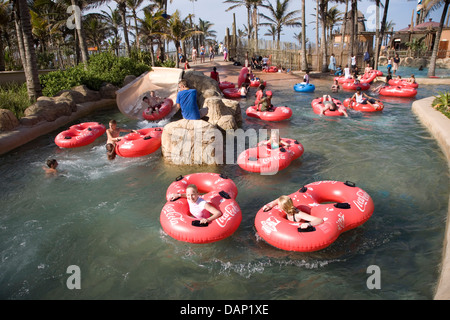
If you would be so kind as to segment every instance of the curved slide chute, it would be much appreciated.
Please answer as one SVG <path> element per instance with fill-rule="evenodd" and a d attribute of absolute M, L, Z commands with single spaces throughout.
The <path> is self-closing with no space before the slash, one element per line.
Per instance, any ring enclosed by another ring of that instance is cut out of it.
<path fill-rule="evenodd" d="M 142 100 L 145 95 L 149 96 L 149 91 L 154 91 L 157 96 L 164 98 L 171 98 L 175 103 L 178 89 L 178 82 L 182 79 L 183 71 L 184 70 L 175 68 L 153 67 L 151 71 L 145 73 L 138 77 L 133 81 L 120 89 L 116 91 L 116 100 L 119 110 L 125 115 L 130 118 L 143 120 L 142 111 L 147 107 Z M 167 117 L 171 117 L 179 110 L 175 106 Z"/>

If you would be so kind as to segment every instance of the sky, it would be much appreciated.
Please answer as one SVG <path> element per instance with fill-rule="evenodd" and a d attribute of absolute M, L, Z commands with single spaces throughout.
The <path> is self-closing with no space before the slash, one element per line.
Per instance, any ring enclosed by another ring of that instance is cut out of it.
<path fill-rule="evenodd" d="M 235 12 L 237 29 L 243 29 L 247 22 L 247 13 L 245 7 L 239 7 L 230 11 L 225 11 L 232 5 L 221 0 L 173 0 L 168 6 L 168 14 L 178 10 L 183 18 L 192 12 L 195 16 L 195 23 L 200 18 L 214 24 L 211 29 L 216 31 L 217 41 L 223 41 L 227 28 L 232 32 L 233 13 Z M 390 0 L 388 22 L 392 20 L 395 24 L 394 31 L 408 27 L 411 22 L 412 15 L 417 5 L 417 0 Z M 375 19 L 375 8 L 374 1 L 366 0 L 358 1 L 358 10 L 362 12 L 366 18 L 366 31 L 375 31 L 376 26 Z M 316 0 L 306 0 L 306 8 L 307 36 L 311 42 L 315 42 L 315 17 L 311 14 L 315 14 Z M 295 28 L 285 27 L 282 32 L 281 41 L 290 42 L 295 42 L 293 37 L 295 33 L 301 32 L 301 28 Z M 288 11 L 301 10 L 301 0 L 291 0 Z M 434 21 L 439 22 L 443 10 L 442 7 L 429 15 Z M 259 33 L 260 38 L 272 39 L 264 35 L 269 27 L 261 27 Z M 345 11 L 345 4 L 342 4 L 337 6 L 340 11 Z M 260 12 L 267 14 L 267 9 L 261 7 Z M 382 18 L 383 8 L 380 11 L 380 22 Z M 277 0 L 269 0 L 274 6 Z M 332 3 L 328 7 L 336 5 Z M 109 6 L 113 7 L 112 2 Z"/>
<path fill-rule="evenodd" d="M 227 12 L 226 9 L 230 7 L 231 5 L 221 0 L 199 0 L 192 2 L 189 0 L 173 0 L 172 4 L 168 4 L 168 13 L 172 12 L 178 9 L 183 17 L 190 13 L 194 13 L 197 19 L 207 20 L 214 23 L 213 30 L 217 31 L 218 40 L 223 40 L 227 27 L 231 29 L 233 18 L 235 12 L 237 28 L 244 29 L 243 26 L 247 24 L 247 15 L 245 7 L 240 7 Z M 390 0 L 389 13 L 387 21 L 391 20 L 395 23 L 394 30 L 405 28 L 410 24 L 413 11 L 417 5 L 417 0 Z M 375 31 L 376 26 L 375 19 L 375 5 L 373 1 L 363 0 L 358 3 L 358 8 L 365 16 L 367 20 L 366 25 L 367 31 Z M 311 14 L 315 14 L 316 0 L 306 0 L 307 37 L 313 42 L 315 38 L 315 17 Z M 281 40 L 290 42 L 295 41 L 292 34 L 300 32 L 299 28 L 295 28 L 285 27 L 282 33 Z M 289 11 L 301 10 L 301 0 L 290 0 Z M 442 8 L 431 15 L 434 21 L 439 22 Z M 259 33 L 262 37 L 267 31 L 268 27 L 262 27 Z M 338 5 L 338 9 L 343 12 L 346 4 Z M 261 7 L 260 12 L 267 14 L 268 10 Z M 277 0 L 269 0 L 274 6 Z M 380 18 L 381 22 L 383 12 L 381 9 Z M 329 7 L 337 4 L 331 3 Z"/>

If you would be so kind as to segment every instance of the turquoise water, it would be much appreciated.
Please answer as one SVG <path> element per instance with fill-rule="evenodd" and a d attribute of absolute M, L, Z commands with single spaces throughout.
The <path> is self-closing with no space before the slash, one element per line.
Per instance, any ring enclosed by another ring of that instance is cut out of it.
<path fill-rule="evenodd" d="M 416 67 L 412 67 L 400 66 L 395 75 L 399 75 L 405 78 L 409 78 L 412 74 L 414 74 L 416 78 L 428 78 L 428 68 L 423 68 L 423 70 L 418 70 L 420 69 Z M 446 69 L 436 68 L 435 73 L 437 77 L 445 78 L 449 78 L 450 76 L 450 69 Z M 387 73 L 387 66 L 379 66 L 378 69 L 384 73 L 385 76 Z"/>
<path fill-rule="evenodd" d="M 318 84 L 314 94 L 298 94 L 290 87 L 275 93 L 274 104 L 286 104 L 294 109 L 294 116 L 289 122 L 271 123 L 246 118 L 243 107 L 244 129 L 279 128 L 281 136 L 298 139 L 305 148 L 304 155 L 273 177 L 244 172 L 235 163 L 217 167 L 199 166 L 176 166 L 165 163 L 159 150 L 150 156 L 134 159 L 117 158 L 114 162 L 107 162 L 104 147 L 105 137 L 98 139 L 93 145 L 71 150 L 61 150 L 52 142 L 58 132 L 47 135 L 0 157 L 0 231 L 0 299 L 7 299 L 245 299 L 290 300 L 313 299 L 432 299 L 439 272 L 448 202 L 449 177 L 446 159 L 435 141 L 410 111 L 412 99 L 384 99 L 386 109 L 380 114 L 365 114 L 350 111 L 350 118 L 321 118 L 312 112 L 310 100 L 328 91 L 329 84 Z M 283 194 L 290 194 L 305 184 L 322 180 L 353 181 L 372 196 L 376 211 L 366 224 L 341 235 L 331 246 L 321 251 L 310 253 L 285 252 L 269 245 L 257 235 L 253 224 L 256 212 L 267 202 Z M 222 172 L 233 179 L 239 190 L 237 200 L 244 216 L 239 228 L 231 237 L 216 243 L 197 245 L 177 241 L 166 235 L 160 227 L 159 216 L 164 203 L 166 189 L 177 176 L 202 171 Z M 149 124 L 130 120 L 116 111 L 104 111 L 80 120 L 106 123 L 114 117 L 123 128 L 143 128 Z M 71 264 L 80 267 L 81 289 L 68 290 L 66 283 L 70 275 L 66 270 Z M 368 289 L 366 282 L 369 276 L 367 270 L 370 265 L 379 266 L 381 273 L 381 289 Z M 61 173 L 58 177 L 46 178 L 42 168 L 48 158 L 57 158 Z M 421 86 L 418 98 L 426 97 L 442 88 Z M 336 97 L 343 99 L 352 93 L 341 92 Z M 242 106 L 250 105 L 251 101 L 242 100 Z"/>

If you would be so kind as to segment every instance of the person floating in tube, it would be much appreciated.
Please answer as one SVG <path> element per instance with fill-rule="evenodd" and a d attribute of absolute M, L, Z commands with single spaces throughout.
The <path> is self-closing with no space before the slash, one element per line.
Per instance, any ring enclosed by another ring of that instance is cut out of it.
<path fill-rule="evenodd" d="M 299 222 L 304 221 L 300 224 L 300 228 L 303 229 L 311 228 L 318 225 L 322 224 L 324 222 L 321 218 L 313 216 L 307 213 L 302 211 L 294 206 L 292 199 L 289 196 L 283 195 L 278 198 L 270 202 L 263 206 L 263 210 L 267 211 L 271 210 L 274 206 L 278 205 L 279 209 L 286 213 L 286 218 L 290 221 L 295 222 Z"/>
<path fill-rule="evenodd" d="M 189 209 L 190 213 L 196 218 L 200 219 L 200 224 L 207 224 L 218 218 L 222 216 L 222 212 L 211 204 L 202 198 L 199 194 L 198 187 L 194 184 L 190 184 L 186 189 L 186 193 L 178 193 L 169 195 L 169 200 L 173 200 L 180 197 L 186 197 L 188 201 Z"/>
<path fill-rule="evenodd" d="M 257 106 L 256 106 L 258 111 L 264 112 L 267 111 L 274 111 L 274 108 L 271 101 L 272 97 L 272 93 L 271 91 L 267 91 L 264 96 L 260 99 Z"/>

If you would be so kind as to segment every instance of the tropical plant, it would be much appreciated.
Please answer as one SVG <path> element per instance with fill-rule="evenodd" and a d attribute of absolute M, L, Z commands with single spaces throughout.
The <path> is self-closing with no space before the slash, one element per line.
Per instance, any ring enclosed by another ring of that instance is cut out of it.
<path fill-rule="evenodd" d="M 269 16 L 262 13 L 258 15 L 269 22 L 264 22 L 259 24 L 262 26 L 273 26 L 275 32 L 277 37 L 277 46 L 279 46 L 280 38 L 283 27 L 297 27 L 301 26 L 300 17 L 297 16 L 300 11 L 296 10 L 288 12 L 288 7 L 291 0 L 276 0 L 275 8 L 268 0 L 265 1 L 267 2 L 261 6 L 269 10 Z"/>
<path fill-rule="evenodd" d="M 39 79 L 35 49 L 33 41 L 30 11 L 26 0 L 16 0 L 14 3 L 14 9 L 16 30 L 20 54 L 24 68 L 28 94 L 31 101 L 35 101 L 38 97 L 42 95 L 42 91 Z"/>
<path fill-rule="evenodd" d="M 420 57 L 427 49 L 427 47 L 425 43 L 419 39 L 415 38 L 411 40 L 413 41 L 407 42 L 405 44 L 413 54 L 414 57 Z"/>
<path fill-rule="evenodd" d="M 12 82 L 13 83 L 5 84 L 0 86 L 0 105 L 5 108 L 13 112 L 19 120 L 24 114 L 25 109 L 30 106 L 30 101 L 28 96 L 26 84 L 19 84 Z"/>
<path fill-rule="evenodd" d="M 252 19 L 251 21 L 252 15 L 251 11 L 252 9 L 252 1 L 248 0 L 225 0 L 224 3 L 232 4 L 226 11 L 234 10 L 236 8 L 243 6 L 246 8 L 247 12 L 247 33 L 248 39 L 250 39 L 253 28 L 252 23 Z"/>
<path fill-rule="evenodd" d="M 438 92 L 438 96 L 435 96 L 432 105 L 435 109 L 441 112 L 449 118 L 450 118 L 450 93 L 448 92 Z"/>
<path fill-rule="evenodd" d="M 120 87 L 123 83 L 125 76 L 130 75 L 140 76 L 143 72 L 150 70 L 148 66 L 127 57 L 118 57 L 110 52 L 105 52 L 98 54 L 92 55 L 86 67 L 82 64 L 63 70 L 54 71 L 40 76 L 44 95 L 49 96 L 53 96 L 62 90 L 67 90 L 79 85 L 85 85 L 89 88 L 98 91 L 103 83 L 110 83 Z"/>

